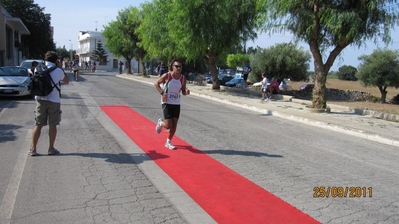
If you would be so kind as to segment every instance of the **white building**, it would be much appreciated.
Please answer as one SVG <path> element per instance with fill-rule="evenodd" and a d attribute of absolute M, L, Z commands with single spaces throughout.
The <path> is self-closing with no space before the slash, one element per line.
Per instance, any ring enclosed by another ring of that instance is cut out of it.
<path fill-rule="evenodd" d="M 6 9 L 0 4 L 0 66 L 6 66 L 4 65 L 12 66 L 17 65 L 19 66 L 23 59 L 22 55 L 21 46 L 22 48 L 21 39 L 22 35 L 30 35 L 30 32 L 20 18 L 14 17 L 8 13 Z"/>
<path fill-rule="evenodd" d="M 105 61 L 96 61 L 97 66 L 96 67 L 97 70 L 114 71 L 118 71 L 118 64 L 120 60 L 125 64 L 126 59 L 122 57 L 117 58 L 110 52 L 106 49 L 105 45 L 106 41 L 101 32 L 95 31 L 80 31 L 78 35 L 78 48 L 76 52 L 80 57 L 80 61 L 83 66 L 85 61 L 89 62 L 93 62 L 94 59 L 92 53 L 97 47 L 98 43 L 102 43 L 102 47 L 106 50 L 107 56 Z M 132 59 L 131 64 L 132 72 L 137 73 L 141 72 L 139 64 L 135 59 Z"/>

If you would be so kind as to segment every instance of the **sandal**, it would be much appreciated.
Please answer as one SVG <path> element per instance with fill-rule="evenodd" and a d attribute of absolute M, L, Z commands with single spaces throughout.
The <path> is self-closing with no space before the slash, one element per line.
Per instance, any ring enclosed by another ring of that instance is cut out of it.
<path fill-rule="evenodd" d="M 48 150 L 48 155 L 54 155 L 60 153 L 57 149 L 53 148 Z"/>
<path fill-rule="evenodd" d="M 32 156 L 37 156 L 38 154 L 36 151 L 36 149 L 33 149 L 29 150 L 29 155 Z"/>

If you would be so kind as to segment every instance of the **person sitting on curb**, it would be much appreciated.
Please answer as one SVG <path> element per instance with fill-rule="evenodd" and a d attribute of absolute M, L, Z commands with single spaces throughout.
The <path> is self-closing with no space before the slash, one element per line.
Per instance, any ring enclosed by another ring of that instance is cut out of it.
<path fill-rule="evenodd" d="M 269 101 L 270 99 L 271 101 L 273 94 L 278 94 L 279 92 L 279 84 L 275 78 L 273 77 L 271 80 L 270 85 L 268 85 L 268 89 Z"/>

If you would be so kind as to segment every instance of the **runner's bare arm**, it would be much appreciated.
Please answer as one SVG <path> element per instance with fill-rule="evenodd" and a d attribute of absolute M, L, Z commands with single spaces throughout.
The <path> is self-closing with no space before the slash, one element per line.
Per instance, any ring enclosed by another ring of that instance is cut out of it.
<path fill-rule="evenodd" d="M 190 90 L 187 88 L 186 83 L 186 79 L 184 79 L 182 87 L 182 94 L 185 95 L 189 95 L 190 94 Z"/>
<path fill-rule="evenodd" d="M 154 85 L 158 92 L 162 95 L 163 91 L 163 90 L 160 85 L 165 83 L 165 81 L 167 77 L 167 73 L 163 74 L 159 79 L 156 79 L 158 80 L 154 82 Z"/>

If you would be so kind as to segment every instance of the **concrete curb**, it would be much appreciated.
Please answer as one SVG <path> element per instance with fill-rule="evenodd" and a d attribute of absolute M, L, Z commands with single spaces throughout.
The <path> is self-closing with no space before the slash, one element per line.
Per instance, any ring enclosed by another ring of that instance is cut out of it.
<path fill-rule="evenodd" d="M 309 125 L 343 133 L 354 136 L 385 144 L 393 146 L 399 147 L 399 141 L 392 139 L 373 133 L 366 132 L 362 130 L 349 128 L 333 124 L 326 122 L 319 121 L 293 115 L 287 114 L 277 111 L 268 110 L 245 104 L 240 103 L 236 103 L 228 100 L 210 96 L 205 94 L 201 94 L 193 92 L 190 94 L 197 96 L 226 104 L 233 106 L 258 112 L 293 121 Z"/>

